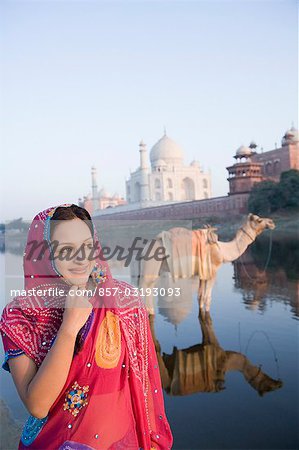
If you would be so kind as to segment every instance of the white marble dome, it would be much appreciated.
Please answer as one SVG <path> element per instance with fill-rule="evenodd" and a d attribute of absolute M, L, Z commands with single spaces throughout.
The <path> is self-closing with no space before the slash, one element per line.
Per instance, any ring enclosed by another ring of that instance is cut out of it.
<path fill-rule="evenodd" d="M 183 152 L 180 146 L 174 141 L 165 134 L 152 148 L 150 152 L 150 158 L 151 164 L 156 166 L 156 160 L 162 160 L 167 164 L 183 164 Z"/>
<path fill-rule="evenodd" d="M 236 154 L 237 157 L 248 157 L 252 155 L 252 149 L 251 149 L 248 147 L 242 145 L 237 149 Z"/>

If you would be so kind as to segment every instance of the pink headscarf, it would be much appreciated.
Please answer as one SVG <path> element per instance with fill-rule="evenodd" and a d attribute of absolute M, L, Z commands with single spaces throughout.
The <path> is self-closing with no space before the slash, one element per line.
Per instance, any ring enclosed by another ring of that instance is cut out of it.
<path fill-rule="evenodd" d="M 92 276 L 98 285 L 105 286 L 104 295 L 99 295 L 98 290 L 90 300 L 94 308 L 104 307 L 118 316 L 129 353 L 130 369 L 131 375 L 129 379 L 132 402 L 134 409 L 139 444 L 142 449 L 170 449 L 173 442 L 172 433 L 165 414 L 162 388 L 155 348 L 152 338 L 146 308 L 140 296 L 136 296 L 136 289 L 131 285 L 113 278 L 107 263 L 102 257 L 101 247 L 94 226 L 94 246 L 99 250 L 95 259 L 95 266 Z M 40 289 L 55 287 L 61 290 L 60 295 L 39 296 L 31 295 L 16 297 L 4 308 L 1 319 L 0 328 L 1 332 L 5 334 L 39 366 L 47 354 L 54 341 L 62 321 L 65 299 L 70 287 L 64 280 L 57 270 L 51 258 L 51 250 L 49 237 L 50 221 L 57 207 L 47 208 L 35 216 L 30 226 L 23 261 L 26 292 L 31 288 Z M 78 333 L 77 339 L 84 341 L 84 337 L 89 325 L 88 320 Z M 39 258 L 41 247 L 32 250 L 32 241 L 45 244 L 41 259 Z M 117 294 L 112 296 L 105 294 L 107 287 L 117 289 Z M 64 204 L 59 206 L 70 206 L 70 204 Z"/>

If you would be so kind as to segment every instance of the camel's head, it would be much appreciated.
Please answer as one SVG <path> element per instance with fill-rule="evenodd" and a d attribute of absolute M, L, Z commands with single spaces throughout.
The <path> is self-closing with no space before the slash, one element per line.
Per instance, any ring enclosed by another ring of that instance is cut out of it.
<path fill-rule="evenodd" d="M 257 215 L 250 213 L 247 218 L 248 221 L 251 228 L 255 231 L 256 235 L 258 235 L 262 233 L 267 228 L 272 230 L 276 227 L 272 219 L 266 218 L 262 218 Z"/>
<path fill-rule="evenodd" d="M 260 372 L 256 378 L 252 380 L 249 380 L 250 385 L 257 391 L 260 396 L 262 396 L 267 393 L 281 388 L 283 385 L 283 383 L 281 379 L 277 379 L 277 380 L 273 379 L 266 374 L 267 373 Z"/>

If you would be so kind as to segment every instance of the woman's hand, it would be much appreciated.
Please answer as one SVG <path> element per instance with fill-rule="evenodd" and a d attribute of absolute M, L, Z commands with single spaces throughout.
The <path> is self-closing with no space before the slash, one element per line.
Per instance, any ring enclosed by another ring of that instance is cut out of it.
<path fill-rule="evenodd" d="M 85 286 L 72 285 L 70 289 L 65 304 L 65 310 L 63 314 L 63 319 L 61 327 L 64 331 L 76 336 L 80 330 L 86 322 L 92 310 L 93 306 L 89 300 L 89 298 L 86 293 L 83 296 L 82 292 L 85 288 Z"/>

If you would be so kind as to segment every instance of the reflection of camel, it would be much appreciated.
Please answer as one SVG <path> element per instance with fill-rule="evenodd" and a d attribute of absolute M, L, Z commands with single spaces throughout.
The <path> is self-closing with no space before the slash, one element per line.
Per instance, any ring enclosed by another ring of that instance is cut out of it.
<path fill-rule="evenodd" d="M 161 355 L 161 347 L 155 335 L 154 326 L 154 315 L 149 315 L 150 320 L 151 330 L 155 345 L 163 387 L 169 395 L 186 395 L 198 392 L 217 392 L 225 389 L 224 385 L 226 372 L 233 371 L 238 371 L 242 373 L 246 382 L 262 396 L 266 393 L 282 387 L 282 381 L 273 379 L 265 373 L 261 371 L 260 367 L 253 365 L 246 356 L 241 353 L 233 351 L 226 351 L 222 349 L 215 335 L 211 317 L 209 312 L 201 311 L 199 315 L 199 320 L 203 338 L 201 344 L 197 344 L 186 349 L 178 350 L 175 346 L 172 355 L 165 354 Z"/>
<path fill-rule="evenodd" d="M 267 218 L 261 218 L 257 215 L 249 214 L 246 220 L 238 230 L 234 239 L 229 242 L 222 242 L 218 241 L 218 236 L 214 233 L 214 228 L 208 227 L 202 230 L 189 230 L 185 228 L 178 227 L 162 232 L 156 236 L 154 246 L 150 242 L 151 247 L 150 251 L 149 258 L 141 260 L 139 272 L 139 287 L 144 289 L 153 287 L 160 273 L 168 270 L 174 280 L 178 278 L 192 278 L 195 274 L 199 276 L 200 281 L 199 292 L 200 308 L 209 311 L 211 300 L 211 293 L 213 285 L 215 281 L 217 271 L 222 264 L 226 262 L 232 262 L 241 256 L 252 242 L 267 228 L 274 229 L 275 226 L 272 220 Z M 153 296 L 146 296 L 148 313 L 154 314 Z M 162 261 L 154 257 L 162 246 L 165 248 L 165 253 L 167 257 Z M 147 246 L 144 252 L 148 252 Z"/>

